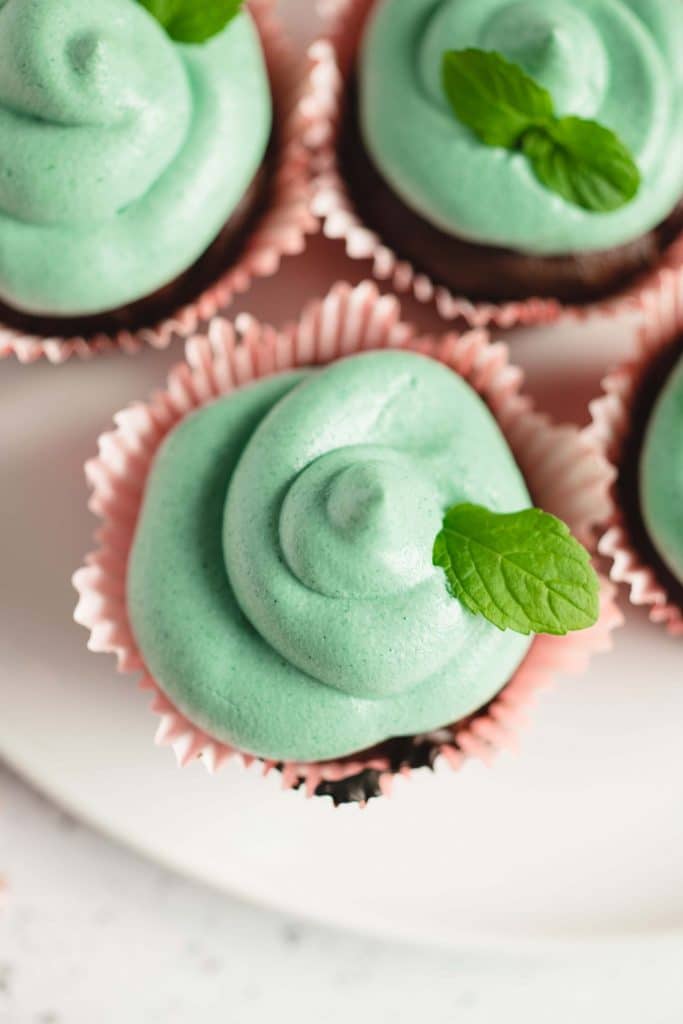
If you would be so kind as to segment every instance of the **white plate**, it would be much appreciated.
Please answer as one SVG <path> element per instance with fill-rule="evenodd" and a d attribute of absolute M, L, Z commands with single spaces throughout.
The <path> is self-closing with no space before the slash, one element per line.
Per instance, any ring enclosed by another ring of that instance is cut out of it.
<path fill-rule="evenodd" d="M 346 925 L 438 943 L 491 943 L 659 935 L 683 928 L 683 776 L 681 647 L 633 613 L 612 655 L 598 658 L 584 678 L 560 682 L 554 693 L 545 695 L 519 754 L 502 758 L 493 770 L 472 764 L 459 776 L 446 769 L 397 784 L 394 797 L 361 812 L 279 791 L 278 780 L 232 765 L 212 779 L 201 766 L 178 770 L 171 752 L 152 746 L 155 721 L 130 678 L 116 678 L 112 660 L 85 652 L 85 632 L 70 622 L 75 598 L 69 578 L 89 546 L 93 522 L 87 511 L 82 465 L 115 410 L 159 384 L 176 352 L 118 356 L 60 367 L 0 364 L 0 551 L 1 753 L 20 771 L 73 812 L 156 859 L 217 886 L 287 910 Z M 557 330 L 515 342 L 515 353 L 528 364 L 536 393 L 547 406 L 586 415 L 580 401 L 595 391 L 597 374 L 609 351 L 595 332 L 581 327 L 571 343 Z M 292 314 L 303 293 L 323 290 L 321 266 L 339 274 L 317 245 L 304 264 L 289 263 L 277 283 L 261 286 L 248 301 L 277 320 Z M 627 343 L 627 330 L 609 334 L 614 348 Z"/>

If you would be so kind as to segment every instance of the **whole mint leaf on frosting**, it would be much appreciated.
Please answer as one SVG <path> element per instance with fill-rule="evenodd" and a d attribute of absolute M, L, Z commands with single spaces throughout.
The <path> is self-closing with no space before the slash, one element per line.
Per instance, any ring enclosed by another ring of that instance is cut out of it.
<path fill-rule="evenodd" d="M 525 130 L 539 123 L 543 123 L 553 116 L 553 101 L 549 92 L 540 86 L 519 67 L 496 53 L 474 49 L 444 53 L 442 71 L 443 83 L 447 98 L 457 117 L 466 125 L 487 145 L 514 149 Z"/>
<path fill-rule="evenodd" d="M 599 585 L 587 551 L 572 537 L 568 528 L 562 521 L 538 509 L 530 509 L 510 514 L 495 513 L 474 504 L 460 504 L 448 510 L 434 546 L 433 563 L 444 570 L 450 592 L 471 612 L 482 616 L 502 630 L 508 629 L 526 635 L 533 633 L 560 635 L 594 626 L 599 614 Z"/>
<path fill-rule="evenodd" d="M 639 169 L 627 148 L 614 132 L 595 121 L 570 116 L 557 118 L 551 95 L 520 67 L 492 51 L 466 49 L 444 52 L 442 60 L 442 77 L 445 94 L 457 118 L 474 132 L 484 144 L 521 152 L 526 156 L 535 175 L 546 188 L 560 195 L 569 202 L 592 212 L 611 212 L 630 202 L 637 194 L 641 181 Z"/>
<path fill-rule="evenodd" d="M 138 0 L 163 26 L 174 41 L 184 43 L 202 43 L 221 32 L 242 7 L 243 0 Z"/>
<path fill-rule="evenodd" d="M 545 186 L 561 195 L 570 202 L 589 210 L 601 212 L 616 210 L 635 197 L 640 185 L 640 174 L 629 152 L 614 132 L 593 121 L 572 117 L 555 120 L 544 127 L 532 128 L 522 138 L 522 150 L 528 158 L 536 176 Z"/>

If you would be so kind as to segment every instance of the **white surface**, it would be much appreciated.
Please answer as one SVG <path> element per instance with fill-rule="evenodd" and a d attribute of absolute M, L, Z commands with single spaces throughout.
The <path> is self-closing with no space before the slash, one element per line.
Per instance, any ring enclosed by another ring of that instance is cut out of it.
<path fill-rule="evenodd" d="M 448 1024 L 679 1024 L 683 1016 L 683 981 L 680 970 L 681 947 L 655 941 L 637 950 L 594 953 L 589 958 L 508 956 L 422 949 L 336 933 L 258 910 L 187 882 L 112 845 L 55 810 L 0 770 L 0 873 L 5 875 L 8 890 L 0 904 L 0 1024 L 185 1024 L 199 1020 L 220 1024 L 412 1024 L 426 1020 Z"/>
<path fill-rule="evenodd" d="M 131 680 L 116 677 L 111 659 L 86 653 L 84 632 L 70 623 L 75 598 L 68 580 L 90 544 L 91 524 L 81 466 L 116 409 L 162 382 L 165 366 L 178 355 L 149 352 L 134 358 L 119 356 L 60 367 L 1 365 L 0 431 L 5 440 L 1 458 L 0 562 L 4 583 L 0 600 L 0 648 L 6 671 L 0 720 L 0 750 L 11 763 L 72 811 L 163 863 L 216 885 L 282 909 L 382 933 L 445 944 L 515 943 L 662 934 L 683 928 L 683 759 L 679 726 L 683 716 L 680 646 L 633 614 L 612 655 L 598 658 L 584 678 L 559 684 L 555 694 L 545 696 L 518 757 L 504 757 L 493 771 L 472 763 L 459 778 L 447 768 L 398 783 L 392 800 L 375 802 L 365 813 L 280 792 L 277 775 L 266 780 L 234 763 L 211 779 L 201 765 L 177 770 L 172 753 L 152 746 L 155 721 Z M 541 402 L 555 409 L 563 402 L 583 414 L 578 391 L 595 389 L 595 369 L 608 355 L 591 333 L 580 335 L 584 359 L 561 331 L 514 342 L 517 355 L 525 358 Z M 290 263 L 279 280 L 249 297 L 253 310 L 279 321 L 298 289 L 319 290 L 298 264 Z M 325 247 L 321 241 L 303 266 L 320 275 Z M 628 346 L 628 330 L 611 338 Z M 573 381 L 567 354 L 581 372 Z"/>

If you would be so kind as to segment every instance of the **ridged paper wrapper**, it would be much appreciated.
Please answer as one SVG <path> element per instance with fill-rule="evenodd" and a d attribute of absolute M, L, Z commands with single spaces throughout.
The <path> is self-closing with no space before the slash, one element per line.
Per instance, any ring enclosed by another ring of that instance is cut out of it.
<path fill-rule="evenodd" d="M 627 587 L 631 604 L 647 608 L 651 622 L 663 624 L 673 636 L 683 637 L 683 609 L 653 566 L 648 564 L 623 508 L 619 488 L 619 475 L 623 462 L 624 450 L 634 431 L 645 431 L 647 423 L 637 423 L 637 405 L 642 385 L 654 363 L 683 338 L 683 278 L 675 268 L 664 268 L 657 274 L 657 287 L 649 293 L 645 311 L 644 323 L 637 337 L 635 354 L 606 377 L 602 385 L 602 395 L 591 404 L 592 422 L 586 433 L 590 442 L 596 444 L 613 467 L 615 483 L 609 493 L 607 513 L 601 525 L 599 552 L 611 562 L 611 580 Z M 637 504 L 637 496 L 633 495 L 633 502 Z"/>

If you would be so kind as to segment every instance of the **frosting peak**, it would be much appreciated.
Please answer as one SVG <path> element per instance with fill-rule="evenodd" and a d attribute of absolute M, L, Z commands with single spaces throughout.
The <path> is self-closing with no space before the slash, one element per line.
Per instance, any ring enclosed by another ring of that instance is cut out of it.
<path fill-rule="evenodd" d="M 480 45 L 482 49 L 496 51 L 521 67 L 552 94 L 557 112 L 592 117 L 599 106 L 608 83 L 609 67 L 606 52 L 599 35 L 588 15 L 567 3 L 559 3 L 554 6 L 529 0 L 520 0 L 496 10 L 481 30 Z"/>
<path fill-rule="evenodd" d="M 115 0 L 89 0 L 86 13 L 80 0 L 60 0 L 59 6 L 44 0 L 7 0 L 0 10 L 0 126 L 3 142 L 3 173 L 0 177 L 0 211 L 20 220 L 40 224 L 86 225 L 109 219 L 147 193 L 179 151 L 188 130 L 192 109 L 189 84 L 180 59 L 161 28 L 140 5 L 123 5 Z"/>
<path fill-rule="evenodd" d="M 288 565 L 299 580 L 312 591 L 332 597 L 379 598 L 420 582 L 432 571 L 424 552 L 429 552 L 440 523 L 440 495 L 413 459 L 389 448 L 367 445 L 336 449 L 313 463 L 296 479 L 286 496 L 281 510 L 279 529 L 280 543 Z"/>

